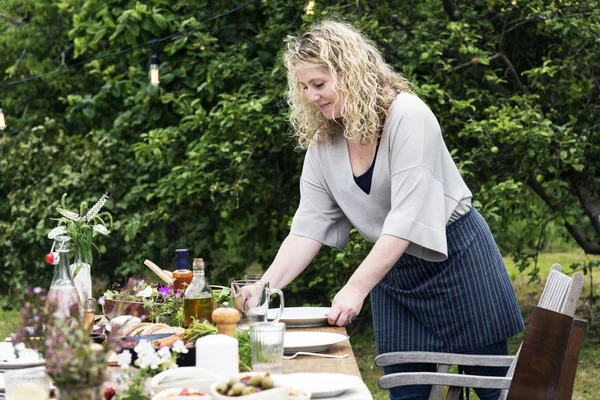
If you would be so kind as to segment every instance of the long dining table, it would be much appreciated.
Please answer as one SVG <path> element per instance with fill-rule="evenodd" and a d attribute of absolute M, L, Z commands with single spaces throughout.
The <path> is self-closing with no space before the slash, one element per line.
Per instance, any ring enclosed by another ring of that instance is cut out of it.
<path fill-rule="evenodd" d="M 344 358 L 327 358 L 315 356 L 308 356 L 300 355 L 290 360 L 284 360 L 283 365 L 283 374 L 304 373 L 330 373 L 350 375 L 355 378 L 356 385 L 351 389 L 334 397 L 327 397 L 327 399 L 334 400 L 372 400 L 373 398 L 367 387 L 364 383 L 355 357 L 350 342 L 350 338 L 347 340 L 334 344 L 326 351 L 321 353 L 328 355 L 348 355 Z M 328 326 L 326 327 L 300 328 L 287 327 L 287 332 L 329 332 L 347 335 L 346 327 L 338 327 Z"/>

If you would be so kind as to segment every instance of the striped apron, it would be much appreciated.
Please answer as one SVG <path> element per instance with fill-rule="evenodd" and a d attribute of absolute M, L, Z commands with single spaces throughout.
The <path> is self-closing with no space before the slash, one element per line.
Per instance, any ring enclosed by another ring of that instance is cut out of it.
<path fill-rule="evenodd" d="M 446 227 L 448 251 L 448 259 L 442 262 L 429 262 L 405 253 L 372 290 L 370 295 L 373 314 L 374 328 L 378 352 L 408 351 L 461 352 L 473 350 L 502 341 L 522 331 L 524 326 L 517 300 L 500 253 L 484 218 L 472 207 L 468 213 L 455 222 Z"/>

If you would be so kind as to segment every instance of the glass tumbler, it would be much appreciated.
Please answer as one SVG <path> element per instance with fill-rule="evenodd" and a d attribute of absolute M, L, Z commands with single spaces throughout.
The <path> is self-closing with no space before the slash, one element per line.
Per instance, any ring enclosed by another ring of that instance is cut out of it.
<path fill-rule="evenodd" d="M 96 299 L 94 298 L 88 298 L 85 303 L 83 309 L 83 324 L 84 328 L 88 333 L 92 333 L 95 319 L 95 315 Z"/>
<path fill-rule="evenodd" d="M 282 322 L 266 322 L 251 324 L 249 329 L 252 358 L 252 367 L 254 372 L 268 372 L 272 374 L 283 374 L 283 368 L 284 338 L 286 324 Z"/>
<path fill-rule="evenodd" d="M 50 393 L 50 380 L 44 368 L 30 368 L 8 371 L 4 372 L 5 384 L 5 393 L 7 400 L 48 400 Z"/>

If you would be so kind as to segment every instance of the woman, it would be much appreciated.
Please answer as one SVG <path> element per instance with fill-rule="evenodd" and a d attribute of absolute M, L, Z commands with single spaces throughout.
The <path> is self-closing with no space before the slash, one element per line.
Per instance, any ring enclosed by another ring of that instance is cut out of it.
<path fill-rule="evenodd" d="M 289 234 L 263 278 L 276 288 L 284 287 L 307 267 L 323 244 L 340 249 L 346 245 L 350 229 L 354 227 L 367 240 L 374 242 L 373 248 L 345 285 L 334 297 L 328 319 L 331 325 L 347 325 L 360 312 L 365 298 L 370 292 L 377 346 L 380 353 L 395 351 L 430 351 L 487 354 L 508 354 L 506 339 L 523 330 L 523 323 L 515 296 L 500 254 L 484 219 L 471 205 L 471 193 L 461 177 L 444 143 L 438 122 L 427 106 L 411 92 L 409 83 L 388 66 L 371 41 L 347 24 L 329 21 L 318 25 L 302 35 L 288 38 L 284 60 L 287 67 L 291 118 L 300 146 L 307 149 L 300 184 L 301 200 Z M 391 399 L 427 399 L 430 388 L 426 386 L 411 386 L 392 390 Z M 385 372 L 434 370 L 435 364 L 390 366 Z M 503 375 L 506 371 L 501 368 L 482 370 L 465 368 L 467 373 Z M 499 391 L 476 390 L 481 399 L 496 399 Z"/>

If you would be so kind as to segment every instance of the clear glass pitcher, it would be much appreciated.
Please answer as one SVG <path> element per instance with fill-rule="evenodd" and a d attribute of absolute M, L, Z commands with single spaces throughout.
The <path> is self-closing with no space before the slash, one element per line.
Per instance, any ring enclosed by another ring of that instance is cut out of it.
<path fill-rule="evenodd" d="M 235 280 L 230 283 L 236 309 L 240 312 L 241 317 L 238 323 L 238 329 L 248 329 L 251 323 L 264 322 L 278 322 L 284 310 L 284 296 L 280 289 L 269 289 L 269 282 L 265 281 Z M 269 311 L 269 303 L 272 294 L 278 294 L 280 299 L 280 305 L 279 309 Z"/>

